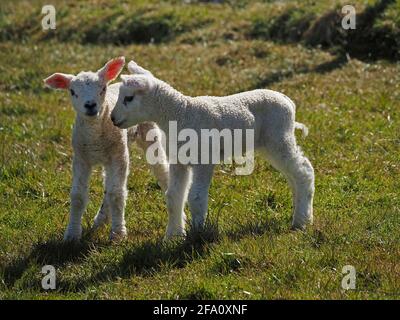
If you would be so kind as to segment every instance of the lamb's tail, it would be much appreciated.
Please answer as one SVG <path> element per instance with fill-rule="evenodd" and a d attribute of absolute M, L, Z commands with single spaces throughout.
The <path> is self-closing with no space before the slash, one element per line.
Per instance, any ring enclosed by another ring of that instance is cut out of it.
<path fill-rule="evenodd" d="M 302 137 L 305 138 L 307 137 L 308 133 L 308 127 L 301 123 L 297 122 L 295 122 L 295 129 L 298 129 L 302 131 Z"/>

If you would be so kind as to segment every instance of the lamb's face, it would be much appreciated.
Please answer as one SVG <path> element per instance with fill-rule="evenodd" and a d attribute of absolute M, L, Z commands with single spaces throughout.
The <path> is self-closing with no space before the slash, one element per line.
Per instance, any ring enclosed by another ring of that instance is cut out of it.
<path fill-rule="evenodd" d="M 75 76 L 61 73 L 56 73 L 44 80 L 46 85 L 51 88 L 68 90 L 70 94 L 72 104 L 77 113 L 85 117 L 94 118 L 100 115 L 102 115 L 104 102 L 108 83 L 113 80 L 118 76 L 124 65 L 125 61 L 124 56 L 110 61 L 102 68 L 96 72 L 82 72 Z"/>
<path fill-rule="evenodd" d="M 146 121 L 152 121 L 148 103 L 146 103 L 153 87 L 151 87 L 152 81 L 151 76 L 145 75 L 128 76 L 124 75 L 120 77 L 123 79 L 123 84 L 120 88 L 118 99 L 116 104 L 111 114 L 111 118 L 115 126 L 122 128 L 127 128 Z"/>
<path fill-rule="evenodd" d="M 93 117 L 97 116 L 102 113 L 103 105 L 107 88 L 107 84 L 99 77 L 98 73 L 90 72 L 80 72 L 77 76 L 73 77 L 70 83 L 69 88 L 71 99 L 72 104 L 77 113 L 79 113 L 84 116 Z"/>

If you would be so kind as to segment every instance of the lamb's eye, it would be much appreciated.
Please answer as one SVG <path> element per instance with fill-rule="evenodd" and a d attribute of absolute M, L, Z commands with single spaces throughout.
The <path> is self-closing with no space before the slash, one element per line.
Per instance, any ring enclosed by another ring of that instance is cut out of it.
<path fill-rule="evenodd" d="M 72 96 L 75 96 L 76 95 L 73 89 L 70 89 L 70 92 Z"/>
<path fill-rule="evenodd" d="M 133 100 L 134 96 L 127 96 L 124 98 L 124 102 L 126 105 L 127 102 L 131 102 Z"/>
<path fill-rule="evenodd" d="M 104 94 L 106 90 L 106 86 L 105 85 L 102 89 L 101 94 Z"/>

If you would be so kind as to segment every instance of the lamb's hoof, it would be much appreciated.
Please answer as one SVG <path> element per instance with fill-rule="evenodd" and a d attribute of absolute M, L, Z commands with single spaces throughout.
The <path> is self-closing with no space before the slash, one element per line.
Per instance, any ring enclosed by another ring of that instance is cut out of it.
<path fill-rule="evenodd" d="M 108 223 L 108 219 L 106 218 L 96 216 L 94 220 L 93 224 L 91 228 L 91 232 L 97 231 L 98 229 L 102 227 L 106 224 Z"/>
<path fill-rule="evenodd" d="M 166 235 L 164 236 L 163 241 L 166 242 L 174 240 L 185 239 L 186 237 L 186 232 L 183 230 L 179 230 L 181 231 L 169 232 L 167 231 Z"/>
<path fill-rule="evenodd" d="M 306 227 L 307 226 L 303 225 L 292 224 L 291 229 L 293 231 L 304 231 Z"/>
<path fill-rule="evenodd" d="M 64 235 L 64 242 L 78 242 L 81 238 L 82 234 L 82 230 L 81 229 L 77 230 L 73 230 L 67 229 Z"/>
<path fill-rule="evenodd" d="M 119 242 L 125 240 L 127 237 L 127 229 L 126 228 L 116 231 L 111 231 L 110 236 L 110 240 L 113 242 Z"/>
<path fill-rule="evenodd" d="M 297 222 L 299 221 L 295 221 L 292 223 L 291 230 L 296 231 L 302 231 L 306 230 L 307 226 L 312 224 L 312 221 L 305 221 Z"/>

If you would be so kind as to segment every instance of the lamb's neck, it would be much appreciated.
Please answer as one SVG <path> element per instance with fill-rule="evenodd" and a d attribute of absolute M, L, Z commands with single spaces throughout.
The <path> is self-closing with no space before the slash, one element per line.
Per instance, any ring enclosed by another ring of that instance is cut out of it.
<path fill-rule="evenodd" d="M 166 132 L 168 131 L 170 121 L 179 121 L 186 112 L 188 106 L 188 102 L 189 98 L 167 84 L 161 81 L 160 81 L 154 93 L 154 102 L 157 107 L 157 109 L 154 115 L 155 119 L 154 120 L 163 131 Z"/>

